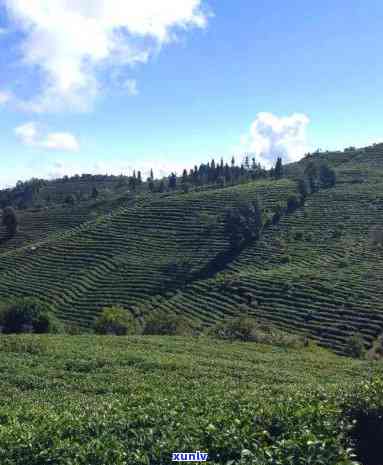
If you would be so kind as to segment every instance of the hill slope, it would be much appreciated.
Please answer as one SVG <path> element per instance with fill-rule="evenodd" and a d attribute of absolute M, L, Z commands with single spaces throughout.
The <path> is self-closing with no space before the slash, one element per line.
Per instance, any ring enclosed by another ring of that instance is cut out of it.
<path fill-rule="evenodd" d="M 209 324 L 222 317 L 244 311 L 294 332 L 308 333 L 320 343 L 342 351 L 347 337 L 354 332 L 361 332 L 369 344 L 383 331 L 383 252 L 370 244 L 369 234 L 372 227 L 383 224 L 383 145 L 377 145 L 361 150 L 314 154 L 309 159 L 327 162 L 337 170 L 338 183 L 334 188 L 321 190 L 311 195 L 304 206 L 282 219 L 280 224 L 266 228 L 261 241 L 252 243 L 226 263 L 224 268 L 211 267 L 217 255 L 229 252 L 229 242 L 224 231 L 223 218 L 226 210 L 246 200 L 260 199 L 265 208 L 270 209 L 296 191 L 295 178 L 304 171 L 307 160 L 286 167 L 288 178 L 277 181 L 258 181 L 238 186 L 197 192 L 138 196 L 134 199 L 126 195 L 116 196 L 112 202 L 89 202 L 73 209 L 58 207 L 37 213 L 26 210 L 21 219 L 21 233 L 11 243 L 0 245 L 0 297 L 34 295 L 56 304 L 60 317 L 85 327 L 91 325 L 98 311 L 105 305 L 118 304 L 130 309 L 137 316 L 157 308 L 175 311 Z"/>

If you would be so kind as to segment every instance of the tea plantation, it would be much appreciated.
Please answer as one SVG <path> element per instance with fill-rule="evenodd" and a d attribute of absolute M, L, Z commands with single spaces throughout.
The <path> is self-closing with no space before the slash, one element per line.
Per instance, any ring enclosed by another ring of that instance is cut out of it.
<path fill-rule="evenodd" d="M 382 364 L 348 359 L 314 347 L 295 349 L 250 343 L 226 343 L 204 338 L 161 337 L 53 336 L 26 335 L 22 336 L 2 336 L 0 340 L 0 464 L 5 465 L 91 465 L 163 465 L 171 463 L 171 453 L 200 451 L 209 454 L 209 464 L 348 465 L 360 463 L 366 465 L 379 465 L 382 449 L 379 438 L 382 433 L 383 385 L 378 379 L 382 374 Z"/>
<path fill-rule="evenodd" d="M 349 336 L 358 332 L 364 339 L 366 346 L 370 346 L 383 331 L 383 288 L 382 284 L 383 250 L 370 242 L 373 227 L 383 226 L 383 144 L 358 150 L 318 153 L 285 167 L 285 177 L 279 180 L 265 179 L 222 188 L 213 186 L 188 192 L 136 193 L 121 190 L 105 199 L 89 199 L 72 206 L 55 204 L 48 208 L 19 210 L 19 231 L 13 238 L 0 244 L 0 299 L 22 296 L 35 296 L 55 306 L 59 318 L 87 330 L 92 328 L 95 318 L 104 306 L 121 305 L 138 318 L 157 309 L 178 313 L 207 326 L 223 318 L 243 313 L 253 315 L 291 332 L 307 335 L 321 344 L 342 353 Z M 337 182 L 334 187 L 319 190 L 309 195 L 304 205 L 283 216 L 277 224 L 267 224 L 260 240 L 249 242 L 233 254 L 224 225 L 225 211 L 244 202 L 258 200 L 269 214 L 279 205 L 285 205 L 290 195 L 297 194 L 297 181 L 312 160 L 319 164 L 325 162 L 336 170 Z"/>

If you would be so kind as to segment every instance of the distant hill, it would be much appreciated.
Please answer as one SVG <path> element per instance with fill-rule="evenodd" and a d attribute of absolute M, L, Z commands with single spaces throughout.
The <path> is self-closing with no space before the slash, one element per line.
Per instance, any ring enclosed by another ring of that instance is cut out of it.
<path fill-rule="evenodd" d="M 86 328 L 91 326 L 96 316 L 103 306 L 114 304 L 122 305 L 138 317 L 158 308 L 179 313 L 208 325 L 226 316 L 248 313 L 292 332 L 308 334 L 320 343 L 341 352 L 349 335 L 360 332 L 369 344 L 383 332 L 383 250 L 371 242 L 371 230 L 383 224 L 383 144 L 362 149 L 312 154 L 300 162 L 284 167 L 285 175 L 282 179 L 263 178 L 232 186 L 211 186 L 160 193 L 132 192 L 125 187 L 109 192 L 108 196 L 92 198 L 90 190 L 87 198 L 72 205 L 66 203 L 19 211 L 20 227 L 15 237 L 0 244 L 0 298 L 25 295 L 33 295 L 55 304 L 60 318 Z M 269 217 L 260 240 L 250 240 L 234 251 L 225 228 L 225 219 L 229 208 L 235 209 L 247 201 L 260 201 L 265 214 Z M 324 163 L 335 169 L 338 178 L 335 187 L 322 188 L 309 195 L 305 203 L 284 214 L 277 223 L 270 220 L 272 214 L 292 196 L 299 196 L 296 180 L 302 177 L 310 161 L 319 166 Z"/>

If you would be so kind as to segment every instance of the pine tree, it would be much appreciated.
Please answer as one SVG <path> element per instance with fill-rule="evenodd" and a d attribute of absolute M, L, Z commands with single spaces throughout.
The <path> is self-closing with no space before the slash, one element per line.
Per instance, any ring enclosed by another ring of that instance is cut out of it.
<path fill-rule="evenodd" d="M 278 157 L 277 160 L 274 171 L 274 175 L 276 179 L 279 179 L 283 177 L 283 170 L 282 161 L 281 157 Z"/>
<path fill-rule="evenodd" d="M 138 171 L 137 174 L 137 184 L 139 187 L 142 183 L 142 180 L 141 171 Z"/>
<path fill-rule="evenodd" d="M 188 180 L 188 176 L 187 171 L 185 168 L 183 171 L 182 180 L 181 178 L 181 182 L 184 186 L 186 184 Z"/>
<path fill-rule="evenodd" d="M 176 189 L 177 180 L 176 175 L 175 173 L 171 173 L 171 175 L 169 177 L 169 184 L 168 182 L 169 189 L 174 190 Z"/>

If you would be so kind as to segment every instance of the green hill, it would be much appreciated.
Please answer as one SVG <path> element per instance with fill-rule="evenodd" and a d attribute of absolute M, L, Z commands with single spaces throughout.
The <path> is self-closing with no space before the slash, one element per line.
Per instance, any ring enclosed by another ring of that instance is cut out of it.
<path fill-rule="evenodd" d="M 107 200 L 87 200 L 71 207 L 55 206 L 37 210 L 25 209 L 20 214 L 20 229 L 15 238 L 0 245 L 0 298 L 29 295 L 54 303 L 61 318 L 86 328 L 92 325 L 95 317 L 102 307 L 112 304 L 122 305 L 138 317 L 158 308 L 179 313 L 208 325 L 219 319 L 245 312 L 293 332 L 308 334 L 322 344 L 342 352 L 347 338 L 355 332 L 361 333 L 369 345 L 383 330 L 383 302 L 382 295 L 383 251 L 370 243 L 370 231 L 377 225 L 383 226 L 383 144 L 358 150 L 313 154 L 305 160 L 285 167 L 286 177 L 278 181 L 267 179 L 223 188 L 211 187 L 198 191 L 151 194 L 116 193 Z M 304 205 L 283 217 L 279 223 L 265 227 L 261 240 L 249 242 L 243 249 L 233 254 L 224 226 L 226 210 L 247 201 L 259 200 L 265 210 L 271 211 L 278 203 L 286 204 L 288 197 L 297 192 L 296 181 L 310 161 L 320 164 L 324 161 L 336 169 L 337 185 L 311 194 Z"/>

